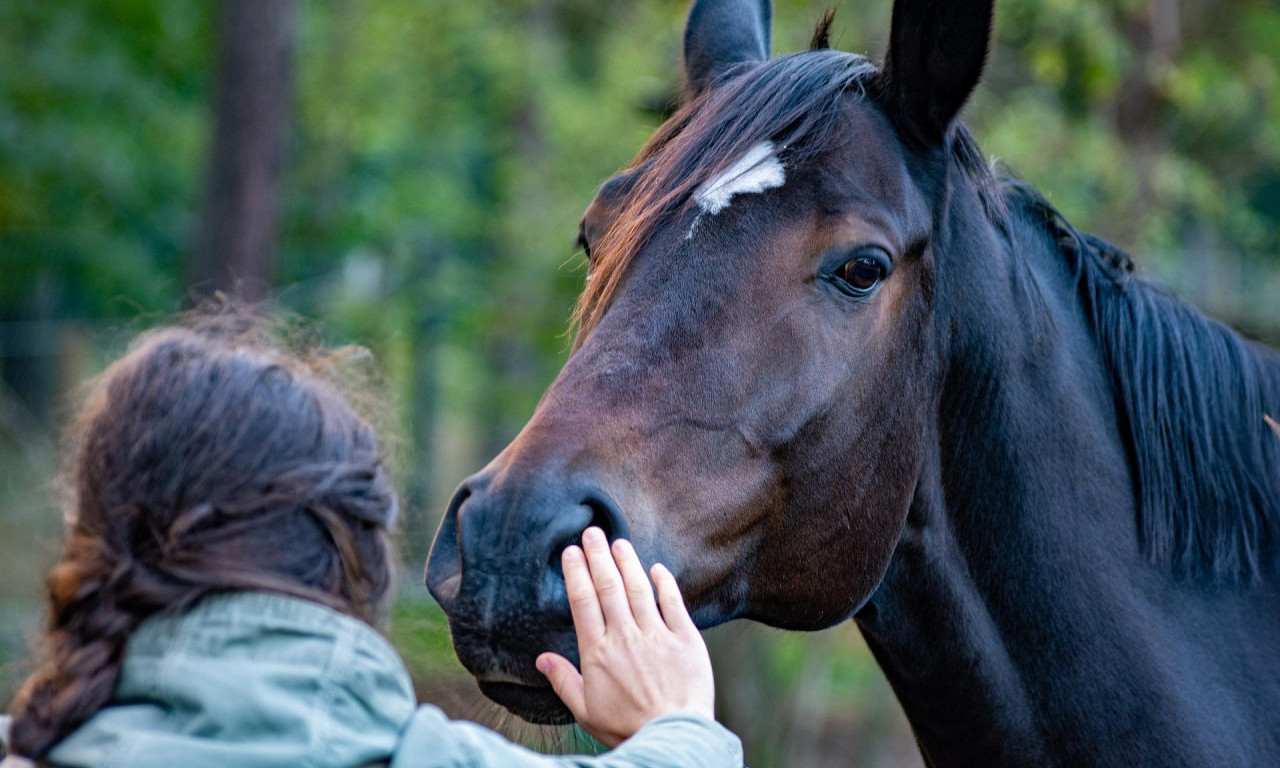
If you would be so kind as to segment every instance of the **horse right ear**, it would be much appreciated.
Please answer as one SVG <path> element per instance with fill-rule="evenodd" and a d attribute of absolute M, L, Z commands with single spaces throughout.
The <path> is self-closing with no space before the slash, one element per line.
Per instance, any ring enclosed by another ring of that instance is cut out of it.
<path fill-rule="evenodd" d="M 891 30 L 884 75 L 890 106 L 901 127 L 924 145 L 941 146 L 952 123 L 980 78 L 989 49 L 993 24 L 994 0 L 894 0 Z"/>
<path fill-rule="evenodd" d="M 766 61 L 770 55 L 771 20 L 772 12 L 770 0 L 696 0 L 690 12 L 684 38 L 684 59 L 688 97 L 696 96 L 709 88 L 720 75 L 733 66 L 745 62 Z"/>

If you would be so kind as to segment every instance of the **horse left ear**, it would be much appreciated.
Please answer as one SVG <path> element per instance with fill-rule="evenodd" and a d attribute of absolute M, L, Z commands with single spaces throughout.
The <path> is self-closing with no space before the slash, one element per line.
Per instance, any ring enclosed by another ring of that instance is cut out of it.
<path fill-rule="evenodd" d="M 926 146 L 941 146 L 951 125 L 981 76 L 990 43 L 993 22 L 994 0 L 895 0 L 889 45 L 883 75 L 889 105 L 901 127 Z"/>
<path fill-rule="evenodd" d="M 688 93 L 695 96 L 709 88 L 716 78 L 732 66 L 745 62 L 767 61 L 770 55 L 772 6 L 770 0 L 696 0 L 690 12 L 684 38 L 684 60 Z"/>

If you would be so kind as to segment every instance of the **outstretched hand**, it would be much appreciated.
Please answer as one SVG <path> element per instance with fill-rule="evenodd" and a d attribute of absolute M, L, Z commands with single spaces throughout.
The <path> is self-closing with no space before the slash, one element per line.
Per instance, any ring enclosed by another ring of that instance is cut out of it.
<path fill-rule="evenodd" d="M 578 641 L 581 671 L 563 656 L 548 652 L 537 657 L 537 668 L 548 678 L 555 691 L 587 733 L 611 748 L 628 738 L 650 720 L 676 711 L 690 711 L 714 717 L 714 690 L 711 664 L 705 645 L 686 608 L 674 577 L 663 565 L 654 565 L 647 576 L 630 542 L 617 539 L 611 548 L 602 530 L 593 526 L 584 532 L 582 548 L 570 545 L 562 554 L 563 571 Z M 649 577 L 657 591 L 656 603 Z"/>

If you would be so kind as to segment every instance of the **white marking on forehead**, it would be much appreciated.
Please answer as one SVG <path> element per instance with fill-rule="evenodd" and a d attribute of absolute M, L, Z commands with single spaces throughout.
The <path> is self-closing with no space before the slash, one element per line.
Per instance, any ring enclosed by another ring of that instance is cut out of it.
<path fill-rule="evenodd" d="M 756 145 L 726 170 L 700 187 L 695 195 L 696 201 L 707 214 L 715 215 L 728 206 L 735 195 L 759 193 L 769 189 L 782 186 L 785 182 L 784 167 L 777 157 L 773 143 L 766 141 Z"/>

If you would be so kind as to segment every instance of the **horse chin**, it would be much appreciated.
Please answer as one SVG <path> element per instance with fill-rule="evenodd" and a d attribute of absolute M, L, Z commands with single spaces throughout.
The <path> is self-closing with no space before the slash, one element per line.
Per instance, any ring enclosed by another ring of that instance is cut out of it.
<path fill-rule="evenodd" d="M 510 682 L 492 682 L 478 681 L 480 690 L 485 696 L 527 722 L 540 725 L 568 725 L 575 721 L 569 710 L 549 686 L 539 686 Z"/>

